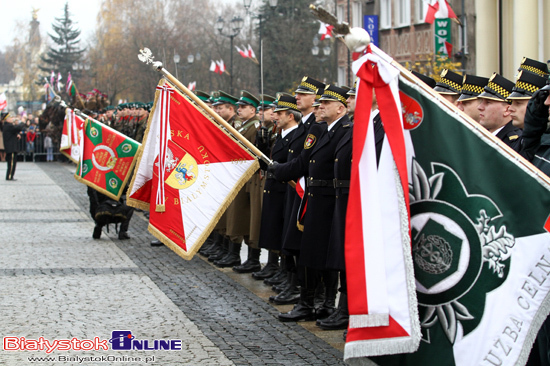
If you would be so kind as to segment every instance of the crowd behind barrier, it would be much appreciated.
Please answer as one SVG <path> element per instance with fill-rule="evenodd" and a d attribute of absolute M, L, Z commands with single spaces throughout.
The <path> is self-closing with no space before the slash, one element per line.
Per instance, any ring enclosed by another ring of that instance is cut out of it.
<path fill-rule="evenodd" d="M 17 156 L 19 161 L 30 161 L 34 162 L 39 161 L 47 161 L 47 150 L 44 145 L 44 140 L 47 134 L 40 131 L 36 132 L 36 136 L 34 140 L 34 148 L 30 152 L 27 148 L 27 139 L 26 132 L 21 132 L 21 139 L 18 140 L 18 152 Z M 61 155 L 59 151 L 59 143 L 53 142 L 53 152 L 54 160 L 58 160 L 58 157 Z"/>

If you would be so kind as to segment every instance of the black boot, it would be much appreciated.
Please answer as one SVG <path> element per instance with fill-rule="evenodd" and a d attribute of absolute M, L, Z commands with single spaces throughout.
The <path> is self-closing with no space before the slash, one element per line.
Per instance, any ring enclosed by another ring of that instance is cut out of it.
<path fill-rule="evenodd" d="M 214 241 L 210 247 L 203 252 L 205 256 L 209 258 L 211 256 L 215 254 L 219 254 L 219 253 L 224 245 L 225 241 L 225 237 L 222 235 L 218 233 L 218 235 L 216 236 Z"/>
<path fill-rule="evenodd" d="M 297 274 L 288 272 L 288 280 L 287 287 L 279 294 L 275 296 L 271 296 L 268 300 L 278 305 L 293 304 L 297 304 L 300 298 L 300 290 L 298 286 Z"/>
<path fill-rule="evenodd" d="M 226 256 L 221 259 L 217 261 L 214 261 L 214 265 L 221 268 L 230 267 L 237 265 L 240 265 L 241 261 L 240 255 L 241 247 L 242 243 L 231 243 L 229 246 L 229 250 Z"/>
<path fill-rule="evenodd" d="M 286 270 L 282 268 L 280 268 L 278 272 L 273 276 L 264 280 L 264 284 L 271 286 L 280 284 L 285 281 L 287 277 Z"/>
<path fill-rule="evenodd" d="M 226 256 L 229 251 L 229 247 L 231 243 L 230 239 L 228 237 L 224 237 L 217 251 L 208 256 L 208 261 L 212 262 L 220 260 L 224 257 Z"/>
<path fill-rule="evenodd" d="M 279 255 L 273 251 L 269 251 L 268 256 L 268 262 L 260 271 L 252 273 L 252 277 L 257 280 L 263 280 L 271 277 L 276 274 L 279 269 L 278 260 L 279 262 Z"/>
<path fill-rule="evenodd" d="M 272 290 L 279 294 L 280 293 L 281 293 L 286 289 L 289 284 L 289 280 L 288 271 L 285 270 L 285 277 L 284 281 L 279 284 L 274 285 L 272 286 Z"/>
<path fill-rule="evenodd" d="M 249 273 L 256 272 L 261 270 L 261 265 L 259 260 L 261 252 L 261 249 L 257 248 L 253 248 L 249 246 L 248 249 L 248 257 L 246 261 L 242 265 L 238 265 L 233 267 L 233 271 L 240 273 Z"/>
<path fill-rule="evenodd" d="M 211 248 L 215 241 L 217 235 L 220 235 L 215 231 L 213 231 L 205 241 L 201 247 L 198 252 L 199 254 L 204 256 L 206 251 Z"/>
<path fill-rule="evenodd" d="M 317 326 L 324 330 L 342 330 L 348 328 L 349 320 L 349 316 L 347 298 L 347 294 L 341 292 L 338 307 L 335 312 L 331 314 L 328 318 L 321 320 L 317 321 Z"/>
<path fill-rule="evenodd" d="M 328 318 L 331 314 L 335 312 L 335 304 L 337 292 L 338 282 L 338 271 L 323 271 L 322 275 L 325 286 L 325 299 L 321 307 L 316 307 L 316 319 L 323 319 Z"/>
<path fill-rule="evenodd" d="M 302 288 L 300 292 L 300 301 L 296 304 L 292 310 L 286 313 L 280 313 L 278 316 L 279 320 L 283 322 L 295 322 L 303 320 L 306 321 L 310 321 L 315 319 L 315 310 L 313 304 L 315 291 L 314 290 Z"/>
<path fill-rule="evenodd" d="M 102 231 L 102 226 L 98 225 L 97 224 L 94 228 L 93 235 L 93 239 L 100 239 Z"/>

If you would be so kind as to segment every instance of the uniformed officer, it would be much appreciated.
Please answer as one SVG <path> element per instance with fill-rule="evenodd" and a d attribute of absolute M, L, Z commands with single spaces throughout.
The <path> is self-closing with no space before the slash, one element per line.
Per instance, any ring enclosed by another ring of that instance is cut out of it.
<path fill-rule="evenodd" d="M 298 108 L 302 114 L 302 122 L 306 128 L 307 131 L 313 122 L 315 122 L 315 117 L 313 114 L 313 104 L 316 99 L 316 94 L 318 90 L 324 86 L 325 84 L 305 75 L 295 91 L 295 95 L 297 102 Z"/>
<path fill-rule="evenodd" d="M 246 184 L 246 192 L 248 192 L 249 217 L 248 228 L 248 235 L 245 234 L 245 242 L 248 246 L 248 252 L 247 259 L 242 265 L 238 264 L 233 267 L 233 270 L 239 273 L 249 273 L 261 271 L 260 259 L 261 250 L 258 245 L 260 232 L 261 214 L 261 205 L 263 190 L 263 185 L 261 171 L 256 172 Z M 256 112 L 260 102 L 256 97 L 247 91 L 243 90 L 240 98 L 237 102 L 239 118 L 243 121 L 242 126 L 238 131 L 253 144 L 256 144 L 257 131 L 261 126 L 261 122 L 258 118 Z M 237 212 L 238 218 L 228 216 L 228 224 L 236 218 L 236 225 L 245 224 L 245 217 L 240 217 L 240 212 Z M 239 242 L 242 244 L 242 237 Z M 240 252 L 240 244 L 238 247 Z M 232 239 L 235 244 L 237 243 Z"/>
<path fill-rule="evenodd" d="M 547 63 L 542 62 L 525 57 L 524 57 L 517 71 L 524 71 L 535 74 L 544 78 L 548 79 L 549 75 L 550 75 Z"/>
<path fill-rule="evenodd" d="M 286 231 L 286 227 L 291 223 L 295 225 L 295 219 L 290 219 L 286 213 L 290 211 L 289 205 L 293 205 L 296 190 L 283 182 L 278 182 L 272 173 L 268 173 L 264 193 L 264 203 L 262 213 L 262 222 L 260 238 L 260 246 L 281 253 L 283 249 L 283 236 Z M 296 104 L 296 97 L 281 95 L 277 101 L 277 107 L 274 111 L 278 125 L 281 131 L 272 150 L 272 160 L 282 163 L 288 162 L 289 156 L 293 156 L 293 150 L 303 142 L 305 135 L 305 128 L 301 121 L 302 116 Z M 296 303 L 299 299 L 297 271 L 290 271 L 287 266 L 286 270 L 287 278 L 286 285 L 278 295 L 270 297 L 270 301 L 280 305 Z M 284 253 L 285 258 L 290 254 Z"/>
<path fill-rule="evenodd" d="M 436 86 L 436 81 L 432 78 L 430 77 L 413 70 L 410 72 L 426 84 L 431 88 L 434 89 Z"/>
<path fill-rule="evenodd" d="M 15 118 L 9 114 L 8 114 L 4 121 L 2 128 L 4 148 L 6 153 L 7 168 L 6 175 L 6 180 L 10 181 L 14 181 L 14 175 L 16 167 L 17 160 L 18 144 L 18 140 L 21 139 L 21 133 L 27 126 L 23 123 L 15 124 Z"/>
<path fill-rule="evenodd" d="M 510 95 L 507 97 L 507 101 L 511 103 L 508 108 L 513 125 L 523 130 L 527 104 L 535 92 L 546 85 L 547 79 L 534 73 L 526 72 L 528 71 L 521 70 L 518 75 L 518 77 Z"/>
<path fill-rule="evenodd" d="M 354 120 L 354 117 L 356 97 L 356 91 L 358 79 L 357 77 L 356 79 L 353 86 L 347 93 L 348 98 L 347 101 L 347 110 L 348 116 L 351 122 L 355 121 Z"/>
<path fill-rule="evenodd" d="M 484 87 L 488 84 L 489 80 L 488 78 L 468 74 L 464 76 L 463 83 L 460 96 L 457 101 L 457 106 L 458 108 L 477 122 L 479 122 L 479 111 L 477 108 L 480 102 L 480 101 L 477 97 L 484 91 Z"/>
<path fill-rule="evenodd" d="M 230 258 L 224 258 L 229 255 L 229 248 L 231 245 L 231 239 L 226 235 L 228 208 L 217 224 L 214 230 L 214 237 L 210 246 L 207 246 L 205 250 L 200 253 L 208 257 L 208 260 L 215 263 L 223 259 L 227 259 L 223 262 L 230 262 L 237 263 L 234 255 Z M 212 106 L 217 113 L 227 122 L 233 127 L 237 128 L 241 126 L 241 122 L 236 113 L 236 103 L 239 99 L 223 91 L 213 92 L 211 96 L 212 102 Z M 235 265 L 233 264 L 228 264 L 227 266 Z M 238 259 L 240 265 L 240 256 Z"/>
<path fill-rule="evenodd" d="M 514 83 L 498 74 L 494 73 L 489 80 L 488 84 L 484 89 L 483 93 L 478 96 L 480 100 L 478 107 L 480 114 L 480 124 L 514 150 L 519 152 L 521 145 L 521 138 L 522 130 L 513 126 L 508 109 L 509 104 L 506 100 L 511 93 L 514 86 Z"/>
<path fill-rule="evenodd" d="M 315 136 L 307 136 L 304 149 L 312 149 L 307 160 L 303 159 L 303 155 L 287 163 L 273 166 L 269 168 L 279 180 L 285 181 L 297 179 L 305 175 L 308 190 L 307 197 L 307 210 L 304 217 L 304 228 L 299 253 L 298 264 L 304 268 L 303 283 L 298 304 L 289 312 L 279 314 L 279 320 L 287 321 L 312 320 L 329 316 L 334 310 L 338 279 L 335 271 L 327 269 L 327 253 L 335 204 L 335 192 L 333 184 L 334 176 L 334 153 L 339 142 L 352 125 L 347 115 L 347 90 L 329 84 L 325 89 L 324 93 L 321 98 L 320 115 L 326 126 L 318 141 Z M 314 308 L 315 289 L 321 279 L 326 287 L 325 303 L 318 309 Z"/>
<path fill-rule="evenodd" d="M 463 77 L 459 74 L 452 71 L 448 69 L 443 69 L 440 75 L 440 78 L 435 87 L 434 90 L 444 97 L 446 99 L 452 103 L 455 104 L 459 96 L 462 86 Z"/>

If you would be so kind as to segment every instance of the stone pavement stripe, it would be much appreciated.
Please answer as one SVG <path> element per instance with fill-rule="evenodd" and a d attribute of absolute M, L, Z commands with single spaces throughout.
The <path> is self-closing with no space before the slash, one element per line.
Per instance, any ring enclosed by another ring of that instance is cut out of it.
<path fill-rule="evenodd" d="M 75 337 L 79 339 L 110 339 L 112 330 L 130 330 L 137 339 L 146 340 L 165 339 L 182 339 L 183 351 L 56 351 L 51 356 L 105 356 L 109 353 L 130 356 L 155 356 L 157 365 L 234 365 L 231 361 L 212 343 L 132 260 L 109 239 L 93 240 L 91 234 L 94 225 L 92 221 L 43 223 L 28 222 L 4 224 L 2 215 L 1 221 L 0 250 L 0 269 L 4 275 L 0 284 L 0 337 L 12 336 L 38 340 L 39 336 L 51 341 Z M 53 218 L 67 218 L 64 211 L 43 212 L 49 208 L 65 208 L 72 211 L 74 217 L 86 218 L 87 210 L 81 208 L 34 163 L 18 164 L 15 182 L 0 181 L 0 208 L 5 209 L 23 209 L 28 218 L 32 218 L 34 209 L 43 210 L 34 214 Z M 0 364 L 15 365 L 29 364 L 29 356 L 45 356 L 44 351 L 9 351 L 1 349 Z M 60 165 L 57 174 L 70 181 L 75 179 Z M 27 182 L 44 182 L 47 188 L 29 189 Z M 74 196 L 84 198 L 81 184 L 77 183 L 78 191 Z M 86 362 L 87 365 L 106 365 L 100 362 Z M 45 364 L 60 365 L 56 361 Z"/>
<path fill-rule="evenodd" d="M 132 239 L 125 241 L 117 241 L 115 232 L 103 233 L 104 237 L 112 238 L 114 242 L 158 287 L 222 352 L 237 365 L 344 365 L 342 352 L 332 347 L 297 324 L 280 322 L 277 318 L 278 313 L 274 308 L 220 271 L 215 269 L 199 257 L 189 261 L 184 260 L 165 247 L 152 247 L 148 244 L 153 238 L 147 231 L 147 222 L 141 214 L 136 214 L 132 220 L 129 232 Z M 68 171 L 67 164 L 52 163 L 54 164 L 37 164 L 55 183 L 65 191 L 84 212 L 88 211 L 89 204 L 85 186 L 77 182 Z"/>

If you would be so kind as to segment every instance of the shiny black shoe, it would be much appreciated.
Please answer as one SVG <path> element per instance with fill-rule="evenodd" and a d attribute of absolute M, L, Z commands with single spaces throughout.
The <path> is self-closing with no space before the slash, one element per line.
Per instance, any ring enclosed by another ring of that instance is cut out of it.
<path fill-rule="evenodd" d="M 336 310 L 334 307 L 328 307 L 324 305 L 323 306 L 315 309 L 315 318 L 317 319 L 324 320 L 331 316 Z"/>
<path fill-rule="evenodd" d="M 160 240 L 156 239 L 150 242 L 150 246 L 155 247 L 159 247 L 164 245 Z"/>
<path fill-rule="evenodd" d="M 278 265 L 276 264 L 271 263 L 267 263 L 260 271 L 252 273 L 251 277 L 257 280 L 263 280 L 271 277 L 275 275 L 278 271 L 280 269 Z"/>
<path fill-rule="evenodd" d="M 275 296 L 270 296 L 269 301 L 278 305 L 298 304 L 300 297 L 300 292 L 299 288 L 291 288 L 287 287 L 284 291 L 279 294 Z"/>
<path fill-rule="evenodd" d="M 233 267 L 233 271 L 237 272 L 238 273 L 249 273 L 256 272 L 261 270 L 261 265 L 259 261 L 260 260 L 253 259 L 249 259 L 246 261 L 241 265 L 240 265 Z"/>
<path fill-rule="evenodd" d="M 218 261 L 224 258 L 228 253 L 224 248 L 219 248 L 219 250 L 211 255 L 208 256 L 208 260 L 209 262 L 213 262 Z"/>
<path fill-rule="evenodd" d="M 271 277 L 264 280 L 264 284 L 272 286 L 273 285 L 279 284 L 285 281 L 287 277 L 286 271 L 282 269 L 280 269 L 278 273 Z"/>
<path fill-rule="evenodd" d="M 102 226 L 97 225 L 94 227 L 93 236 L 92 234 L 93 239 L 100 239 L 102 231 Z"/>
<path fill-rule="evenodd" d="M 320 328 L 324 330 L 344 330 L 348 328 L 349 322 L 349 316 L 347 311 L 342 311 L 341 309 L 337 309 L 333 314 L 326 319 L 322 320 L 316 322 L 316 325 Z"/>
<path fill-rule="evenodd" d="M 230 252 L 223 258 L 217 261 L 214 261 L 214 265 L 221 268 L 230 267 L 236 266 L 241 264 L 241 260 L 239 254 Z"/>
<path fill-rule="evenodd" d="M 278 315 L 278 319 L 283 322 L 291 322 L 306 321 L 310 321 L 315 320 L 315 311 L 313 307 L 302 302 L 299 302 L 292 310 L 286 313 L 281 313 Z"/>
<path fill-rule="evenodd" d="M 286 280 L 281 283 L 277 285 L 273 285 L 272 288 L 272 290 L 278 293 L 280 293 L 284 291 L 288 286 L 289 285 L 288 280 Z"/>
<path fill-rule="evenodd" d="M 121 240 L 126 240 L 130 239 L 130 236 L 126 233 L 128 232 L 119 232 L 118 239 Z"/>

